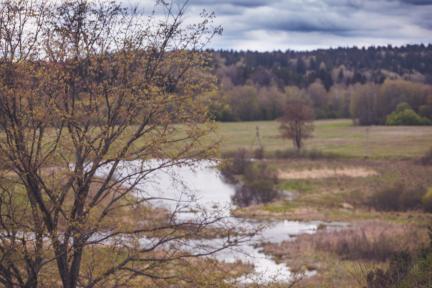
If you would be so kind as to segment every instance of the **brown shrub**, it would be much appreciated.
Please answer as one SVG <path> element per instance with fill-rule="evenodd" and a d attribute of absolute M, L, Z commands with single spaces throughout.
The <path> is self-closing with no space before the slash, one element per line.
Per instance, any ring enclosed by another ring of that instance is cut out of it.
<path fill-rule="evenodd" d="M 264 159 L 265 155 L 265 153 L 264 148 L 261 147 L 254 150 L 254 158 L 260 160 Z"/>
<path fill-rule="evenodd" d="M 426 193 L 427 189 L 420 183 L 412 183 L 410 184 L 402 182 L 398 182 L 388 185 L 384 186 L 373 194 L 371 196 L 368 200 L 368 204 L 378 210 L 387 211 L 404 211 L 423 208 L 422 199 Z"/>
<path fill-rule="evenodd" d="M 380 261 L 384 261 L 401 251 L 413 251 L 419 248 L 419 246 L 427 242 L 427 235 L 410 226 L 406 225 L 391 224 L 377 221 L 370 221 L 361 224 L 347 230 L 329 232 L 325 231 L 317 234 L 313 239 L 315 248 L 324 251 L 328 251 L 336 253 L 344 259 L 355 260 L 359 259 Z"/>
<path fill-rule="evenodd" d="M 254 204 L 267 203 L 272 201 L 279 197 L 279 193 L 276 187 L 278 180 L 276 171 L 270 167 L 264 162 L 258 162 L 248 166 L 244 172 L 242 185 L 237 187 L 236 192 L 233 198 L 235 204 L 244 207 Z"/>
<path fill-rule="evenodd" d="M 428 240 L 427 231 L 422 230 L 408 225 L 392 224 L 379 221 L 365 221 L 357 224 L 350 228 L 339 230 L 319 230 L 316 234 L 299 236 L 293 241 L 287 241 L 280 244 L 270 244 L 263 247 L 266 251 L 280 258 L 294 258 L 308 250 L 319 251 L 336 254 L 342 259 L 351 260 L 385 261 L 402 251 L 413 252 L 427 245 Z"/>
<path fill-rule="evenodd" d="M 421 158 L 419 162 L 421 163 L 419 164 L 426 165 L 432 165 L 432 148 L 428 150 L 425 155 Z"/>
<path fill-rule="evenodd" d="M 222 163 L 218 166 L 223 176 L 229 181 L 235 183 L 237 182 L 235 176 L 244 174 L 246 170 L 251 164 L 248 154 L 247 150 L 243 149 L 238 149 L 235 154 L 231 155 L 231 157 L 222 161 Z"/>

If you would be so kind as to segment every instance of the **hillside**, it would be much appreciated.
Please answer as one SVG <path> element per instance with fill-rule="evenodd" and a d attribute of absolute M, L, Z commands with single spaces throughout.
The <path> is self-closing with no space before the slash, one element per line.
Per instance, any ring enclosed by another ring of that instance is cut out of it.
<path fill-rule="evenodd" d="M 322 81 L 327 90 L 336 84 L 352 85 L 356 83 L 364 83 L 368 82 L 383 83 L 385 79 L 404 79 L 419 82 L 432 83 L 432 45 L 411 45 L 400 47 L 385 46 L 387 47 L 351 48 L 342 48 L 312 51 L 308 52 L 283 51 L 265 52 L 243 51 L 211 51 L 215 56 L 215 67 L 220 81 L 230 81 L 234 85 L 244 85 L 248 83 L 261 86 L 267 86 L 275 84 L 281 87 L 292 85 L 302 87 L 307 87 L 318 79 Z"/>
<path fill-rule="evenodd" d="M 389 47 L 351 48 L 342 48 L 307 52 L 279 51 L 271 52 L 233 51 L 210 51 L 213 55 L 213 68 L 219 84 L 219 90 L 210 110 L 214 118 L 219 121 L 243 121 L 274 120 L 281 116 L 287 100 L 291 97 L 303 97 L 309 100 L 314 109 L 316 118 L 321 119 L 350 118 L 357 119 L 360 125 L 383 125 L 390 114 L 395 111 L 399 104 L 406 103 L 412 117 L 418 119 L 410 122 L 421 123 L 432 123 L 432 46 L 413 45 L 397 48 Z"/>

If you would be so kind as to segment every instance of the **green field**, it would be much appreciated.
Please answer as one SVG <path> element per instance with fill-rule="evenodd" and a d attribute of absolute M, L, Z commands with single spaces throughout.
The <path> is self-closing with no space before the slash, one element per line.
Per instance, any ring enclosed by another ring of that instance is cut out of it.
<path fill-rule="evenodd" d="M 354 126 L 351 120 L 347 119 L 340 120 L 321 120 L 315 122 L 315 126 L 314 137 L 306 141 L 306 149 L 318 150 L 325 153 L 334 153 L 342 156 L 355 157 L 386 158 L 398 158 L 417 157 L 423 155 L 428 149 L 432 147 L 432 127 L 428 126 L 411 127 L 399 126 L 378 126 L 364 127 Z M 218 135 L 221 140 L 221 152 L 230 152 L 242 148 L 251 150 L 257 148 L 256 143 L 256 127 L 259 127 L 262 143 L 266 152 L 271 152 L 293 148 L 290 140 L 280 138 L 278 128 L 279 124 L 275 121 L 260 121 L 257 122 L 218 123 Z"/>

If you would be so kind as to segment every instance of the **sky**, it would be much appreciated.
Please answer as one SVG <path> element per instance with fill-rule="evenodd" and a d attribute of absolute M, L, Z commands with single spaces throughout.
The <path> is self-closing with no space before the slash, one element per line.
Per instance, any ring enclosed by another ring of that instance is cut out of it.
<path fill-rule="evenodd" d="M 393 45 L 398 46 L 408 44 L 432 43 L 432 0 L 283 0 L 189 0 L 188 15 L 197 15 L 203 9 L 216 12 L 216 22 L 222 25 L 224 30 L 223 34 L 212 41 L 211 48 L 224 49 L 269 51 L 276 50 L 312 50 L 321 48 L 363 46 Z"/>

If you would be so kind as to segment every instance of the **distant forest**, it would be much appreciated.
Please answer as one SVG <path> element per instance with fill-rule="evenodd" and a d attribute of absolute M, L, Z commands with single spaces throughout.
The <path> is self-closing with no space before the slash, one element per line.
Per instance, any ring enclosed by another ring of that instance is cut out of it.
<path fill-rule="evenodd" d="M 264 52 L 244 51 L 222 51 L 208 50 L 213 56 L 212 66 L 219 82 L 218 103 L 210 108 L 215 119 L 221 121 L 237 121 L 272 120 L 280 117 L 284 103 L 288 97 L 300 94 L 309 99 L 314 107 L 317 118 L 355 118 L 361 124 L 385 124 L 387 116 L 396 110 L 398 105 L 404 103 L 421 117 L 432 119 L 432 44 L 426 45 L 411 45 L 400 47 L 340 48 L 305 52 L 285 51 Z M 358 105 L 367 105 L 368 111 L 364 112 Z"/>

